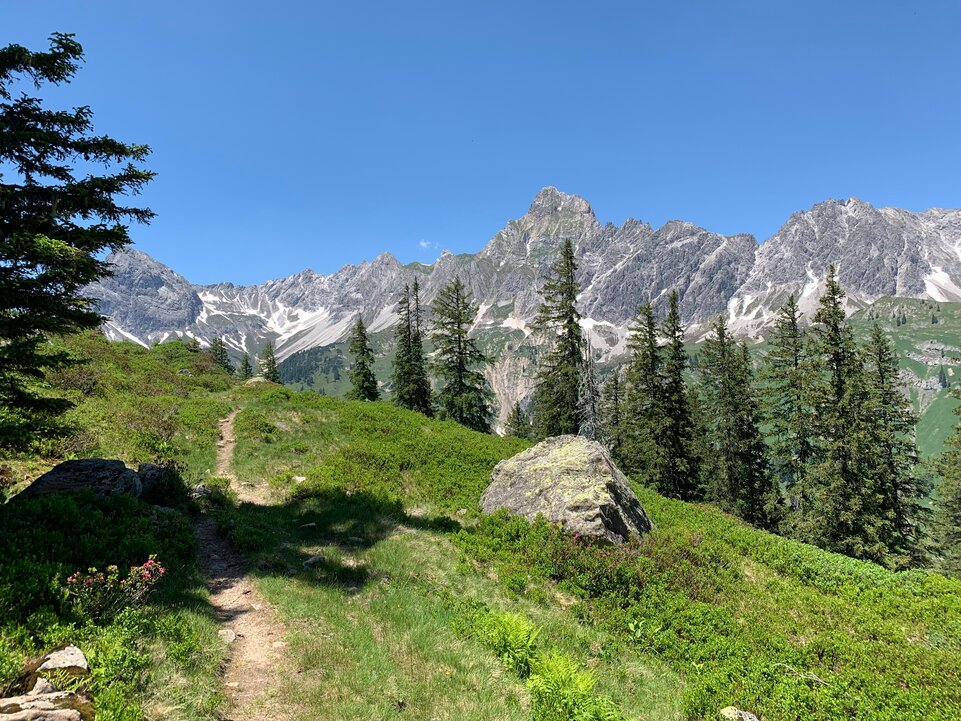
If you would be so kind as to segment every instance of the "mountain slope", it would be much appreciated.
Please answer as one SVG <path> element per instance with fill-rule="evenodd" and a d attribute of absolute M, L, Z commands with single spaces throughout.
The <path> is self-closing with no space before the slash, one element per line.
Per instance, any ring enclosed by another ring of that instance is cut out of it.
<path fill-rule="evenodd" d="M 173 337 L 197 337 L 205 345 L 219 334 L 233 351 L 256 354 L 267 340 L 273 342 L 280 360 L 343 340 L 358 315 L 375 334 L 393 326 L 397 295 L 404 284 L 419 280 L 427 306 L 442 287 L 460 275 L 480 306 L 473 333 L 499 360 L 488 374 L 502 410 L 529 396 L 537 339 L 530 335 L 540 298 L 537 292 L 562 240 L 571 239 L 575 244 L 582 290 L 579 299 L 583 323 L 599 361 L 615 360 L 625 354 L 627 329 L 639 303 L 650 302 L 662 313 L 670 290 L 678 290 L 682 314 L 692 337 L 700 337 L 717 314 L 727 313 L 734 331 L 756 337 L 766 328 L 789 293 L 799 294 L 803 310 L 812 311 L 828 266 L 835 263 L 853 313 L 884 295 L 961 301 L 961 210 L 929 210 L 922 213 L 875 207 L 856 199 L 826 201 L 793 215 L 777 233 L 759 247 L 751 235 L 723 236 L 682 221 L 671 221 L 658 229 L 631 218 L 620 226 L 600 223 L 587 200 L 546 187 L 537 194 L 524 217 L 510 221 L 476 254 L 443 254 L 432 265 L 402 264 L 388 253 L 324 276 L 310 270 L 253 286 L 193 285 L 177 273 L 137 250 L 112 255 L 115 275 L 86 289 L 110 320 L 103 326 L 109 337 L 148 345 Z"/>

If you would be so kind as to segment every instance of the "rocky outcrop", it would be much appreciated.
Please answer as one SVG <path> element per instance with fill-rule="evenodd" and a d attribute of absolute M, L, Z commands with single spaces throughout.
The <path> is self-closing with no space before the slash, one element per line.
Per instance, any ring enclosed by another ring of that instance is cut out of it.
<path fill-rule="evenodd" d="M 138 473 L 130 469 L 120 460 L 90 459 L 64 461 L 38 478 L 19 495 L 32 496 L 54 493 L 66 493 L 92 490 L 96 495 L 104 497 L 125 493 L 138 497 L 142 494 L 143 486 Z"/>
<path fill-rule="evenodd" d="M 484 512 L 491 513 L 501 508 L 532 521 L 540 514 L 550 522 L 559 524 L 569 533 L 605 543 L 618 544 L 652 529 L 653 525 L 624 475 L 616 468 L 603 447 L 597 442 L 574 436 L 557 436 L 546 440 L 497 465 L 491 475 L 491 483 L 480 498 Z"/>
<path fill-rule="evenodd" d="M 82 687 L 84 679 L 89 673 L 87 660 L 79 648 L 73 645 L 68 645 L 55 650 L 28 666 L 17 685 L 22 692 L 16 695 L 0 699 L 0 721 L 92 721 L 95 715 L 93 705 L 87 695 L 77 690 L 59 690 L 47 677 L 56 678 L 58 683 L 66 683 L 69 688 Z"/>
<path fill-rule="evenodd" d="M 740 710 L 733 706 L 722 709 L 719 713 L 719 721 L 759 721 L 758 717 L 754 714 L 746 711 Z"/>

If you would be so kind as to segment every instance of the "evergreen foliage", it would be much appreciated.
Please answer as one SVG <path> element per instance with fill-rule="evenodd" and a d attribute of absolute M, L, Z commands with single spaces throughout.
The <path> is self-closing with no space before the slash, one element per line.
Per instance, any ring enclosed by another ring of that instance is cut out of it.
<path fill-rule="evenodd" d="M 427 372 L 427 364 L 423 348 L 422 320 L 419 296 L 419 285 L 416 279 L 412 285 L 405 285 L 398 306 L 399 321 L 396 327 L 397 351 L 395 356 L 392 380 L 394 388 L 394 403 L 402 407 L 420 412 L 429 417 L 433 415 L 430 383 Z"/>
<path fill-rule="evenodd" d="M 358 317 L 352 331 L 349 346 L 349 350 L 353 357 L 354 362 L 350 372 L 351 389 L 346 396 L 350 399 L 372 401 L 378 400 L 380 395 L 375 375 L 373 371 L 374 355 L 370 346 L 366 328 L 361 317 Z"/>
<path fill-rule="evenodd" d="M 883 514 L 884 498 L 888 490 L 882 487 L 875 471 L 875 455 L 879 450 L 874 443 L 870 427 L 868 382 L 852 331 L 845 318 L 844 295 L 831 266 L 826 279 L 826 288 L 813 319 L 810 349 L 814 372 L 809 390 L 816 431 L 817 445 L 810 473 L 813 502 L 799 510 L 795 526 L 800 539 L 852 557 L 882 562 L 888 559 L 888 544 L 894 521 Z"/>
<path fill-rule="evenodd" d="M 276 383 L 281 383 L 280 377 L 274 353 L 273 344 L 269 341 L 262 349 L 258 359 L 258 365 L 259 375 L 268 381 Z"/>
<path fill-rule="evenodd" d="M 22 447 L 38 436 L 56 433 L 56 417 L 72 405 L 66 399 L 50 397 L 43 387 L 44 369 L 63 368 L 71 362 L 67 354 L 53 350 L 47 342 L 49 337 L 97 327 L 101 321 L 91 301 L 79 295 L 84 286 L 109 274 L 109 265 L 102 259 L 104 252 L 123 248 L 130 243 L 126 222 L 147 223 L 153 216 L 151 210 L 118 204 L 116 196 L 137 194 L 155 174 L 138 166 L 150 153 L 148 146 L 126 144 L 111 138 L 92 134 L 92 111 L 86 106 L 61 111 L 45 109 L 40 99 L 24 93 L 14 98 L 14 86 L 21 81 L 31 82 L 38 90 L 43 84 L 60 85 L 71 80 L 83 59 L 83 48 L 68 34 L 54 33 L 47 52 L 34 52 L 15 44 L 0 49 L 0 220 L 0 446 Z M 90 174 L 89 164 L 103 166 L 103 175 Z M 84 177 L 75 178 L 76 166 L 82 164 Z"/>
<path fill-rule="evenodd" d="M 216 336 L 212 341 L 210 347 L 210 352 L 215 364 L 231 375 L 235 374 L 235 369 L 229 357 L 226 346 L 221 336 Z"/>
<path fill-rule="evenodd" d="M 760 429 L 760 413 L 753 383 L 753 369 L 746 344 L 736 343 L 728 331 L 724 317 L 720 316 L 714 324 L 712 336 L 705 340 L 701 351 L 699 384 L 700 396 L 699 412 L 702 422 L 704 451 L 701 470 L 703 475 L 706 498 L 720 507 L 741 517 L 756 526 L 767 529 L 775 528 L 779 519 L 779 492 L 769 467 L 764 439 Z"/>
<path fill-rule="evenodd" d="M 631 327 L 628 340 L 631 357 L 626 373 L 625 409 L 620 453 L 615 457 L 629 473 L 646 485 L 659 489 L 663 488 L 664 470 L 666 466 L 666 450 L 662 442 L 664 438 L 663 432 L 666 425 L 663 388 L 663 361 L 658 343 L 658 328 L 651 304 L 644 304 L 639 307 L 637 317 Z"/>
<path fill-rule="evenodd" d="M 599 418 L 600 440 L 607 448 L 613 458 L 618 460 L 621 456 L 625 423 L 624 410 L 625 401 L 623 385 L 621 381 L 621 373 L 619 369 L 615 369 L 610 378 L 604 385 L 602 389 L 598 412 Z"/>
<path fill-rule="evenodd" d="M 921 502 L 931 490 L 929 482 L 918 472 L 918 455 L 914 433 L 917 420 L 900 388 L 898 360 L 894 347 L 876 322 L 864 351 L 868 387 L 866 421 L 874 463 L 873 478 L 880 491 L 879 514 L 889 525 L 884 541 L 885 549 L 884 564 L 894 568 L 916 567 L 925 564 L 926 555 L 924 527 L 930 512 Z"/>
<path fill-rule="evenodd" d="M 579 289 L 573 241 L 566 239 L 562 244 L 560 257 L 552 266 L 541 292 L 542 301 L 535 323 L 538 332 L 552 334 L 552 347 L 539 364 L 533 403 L 533 422 L 535 435 L 541 438 L 565 434 L 578 434 L 581 423 L 580 401 L 581 379 L 584 362 L 583 354 L 584 342 L 576 300 Z"/>
<path fill-rule="evenodd" d="M 245 352 L 242 359 L 238 374 L 241 380 L 247 380 L 253 377 L 254 373 L 249 354 Z"/>
<path fill-rule="evenodd" d="M 478 310 L 463 282 L 457 277 L 442 289 L 432 305 L 433 319 L 432 339 L 436 357 L 434 364 L 438 377 L 443 381 L 438 397 L 443 417 L 450 418 L 476 431 L 489 432 L 493 415 L 492 402 L 493 395 L 482 371 L 492 360 L 480 350 L 469 334 Z"/>
<path fill-rule="evenodd" d="M 800 313 L 795 297 L 792 293 L 778 313 L 762 368 L 764 391 L 762 398 L 765 420 L 768 427 L 769 456 L 775 473 L 786 489 L 791 506 L 803 514 L 811 502 L 810 491 L 806 483 L 808 467 L 813 457 L 812 415 L 808 395 L 812 370 L 805 348 L 805 335 L 800 326 Z"/>
<path fill-rule="evenodd" d="M 663 378 L 662 402 L 664 423 L 661 442 L 664 449 L 663 473 L 658 483 L 658 488 L 664 495 L 685 500 L 697 500 L 703 495 L 699 480 L 698 459 L 693 451 L 694 427 L 685 376 L 687 365 L 687 354 L 684 347 L 684 337 L 685 329 L 681 321 L 677 290 L 671 290 L 668 313 L 662 325 L 662 335 L 666 342 L 662 364 Z"/>
<path fill-rule="evenodd" d="M 945 449 L 937 461 L 937 470 L 941 478 L 936 509 L 936 527 L 939 552 L 939 566 L 942 570 L 961 577 L 961 422 L 947 441 Z M 961 416 L 961 407 L 954 412 Z M 960 394 L 954 390 L 955 397 Z"/>
<path fill-rule="evenodd" d="M 505 431 L 505 436 L 526 439 L 532 438 L 532 431 L 531 422 L 528 414 L 523 411 L 519 402 L 515 402 L 506 420 Z"/>

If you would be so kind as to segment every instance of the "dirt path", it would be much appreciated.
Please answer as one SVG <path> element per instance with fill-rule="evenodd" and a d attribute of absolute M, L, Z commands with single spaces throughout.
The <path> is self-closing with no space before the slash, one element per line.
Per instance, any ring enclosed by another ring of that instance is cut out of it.
<path fill-rule="evenodd" d="M 220 635 L 231 644 L 224 680 L 224 692 L 230 703 L 226 717 L 227 721 L 284 721 L 293 717 L 275 692 L 277 678 L 283 667 L 285 629 L 273 610 L 256 591 L 244 565 L 242 557 L 221 534 L 215 520 L 204 516 L 197 524 L 196 531 L 200 551 L 198 560 L 210 594 L 210 602 L 223 625 Z M 236 409 L 220 422 L 221 440 L 218 445 L 217 476 L 230 478 L 242 502 L 266 504 L 266 489 L 240 485 L 231 470 L 235 442 L 233 431 Z"/>

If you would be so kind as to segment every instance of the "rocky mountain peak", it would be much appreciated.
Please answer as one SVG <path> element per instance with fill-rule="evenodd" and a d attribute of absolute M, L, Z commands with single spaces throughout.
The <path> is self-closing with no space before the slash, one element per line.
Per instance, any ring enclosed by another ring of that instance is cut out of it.
<path fill-rule="evenodd" d="M 587 215 L 594 219 L 594 213 L 588 201 L 576 195 L 570 195 L 559 191 L 553 186 L 543 188 L 537 193 L 528 211 L 527 215 L 533 218 L 540 219 L 566 211 L 570 213 L 581 215 Z"/>

